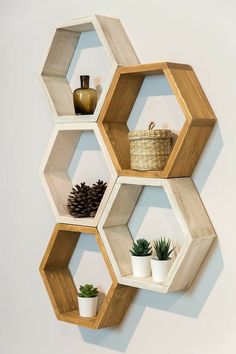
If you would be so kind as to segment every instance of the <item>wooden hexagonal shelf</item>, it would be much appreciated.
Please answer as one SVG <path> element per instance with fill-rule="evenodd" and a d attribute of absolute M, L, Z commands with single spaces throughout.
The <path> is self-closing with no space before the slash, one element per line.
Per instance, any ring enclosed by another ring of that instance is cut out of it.
<path fill-rule="evenodd" d="M 214 113 L 193 70 L 189 65 L 169 63 L 155 63 L 135 66 L 125 67 L 118 68 L 112 82 L 107 96 L 101 111 L 98 122 L 103 138 L 108 148 L 113 161 L 119 175 L 128 176 L 153 177 L 163 178 L 172 177 L 186 177 L 191 175 L 211 132 L 216 120 Z M 144 80 L 148 75 L 164 75 L 169 83 L 174 95 L 175 95 L 185 117 L 185 122 L 176 140 L 166 165 L 162 171 L 135 171 L 130 169 L 130 157 L 128 135 L 129 130 L 127 124 L 128 119 Z"/>
<path fill-rule="evenodd" d="M 85 227 L 61 224 L 57 224 L 53 232 L 46 251 L 40 266 L 40 272 L 43 279 L 56 315 L 57 319 L 63 321 L 94 329 L 115 325 L 120 323 L 135 293 L 135 290 L 126 286 L 118 284 L 116 277 L 113 271 L 97 229 L 92 227 Z M 81 233 L 87 233 L 89 238 L 90 236 L 95 238 L 109 272 L 112 283 L 110 288 L 96 316 L 88 318 L 81 317 L 79 313 L 76 287 L 69 269 L 69 263 L 72 256 Z"/>
<path fill-rule="evenodd" d="M 150 178 L 128 177 L 119 177 L 114 187 L 102 216 L 100 220 L 98 228 L 114 270 L 120 283 L 131 286 L 164 293 L 183 290 L 190 287 L 216 235 L 211 223 L 191 178 L 182 178 L 164 179 Z M 168 275 L 163 283 L 153 283 L 152 277 L 142 278 L 134 277 L 132 273 L 130 254 L 129 250 L 132 248 L 133 240 L 128 225 L 129 220 L 134 210 L 142 191 L 145 186 L 150 186 L 154 188 L 163 188 L 169 201 L 179 225 L 183 233 L 184 241 L 177 254 Z"/>
<path fill-rule="evenodd" d="M 41 167 L 41 175 L 43 184 L 49 201 L 56 218 L 57 222 L 72 224 L 76 224 L 88 226 L 96 226 L 115 182 L 117 174 L 103 141 L 99 130 L 96 124 L 92 123 L 76 124 L 78 123 L 71 123 L 69 124 L 59 124 L 55 127 Z M 72 189 L 73 184 L 69 172 L 70 165 L 73 159 L 82 134 L 85 132 L 93 132 L 104 159 L 104 165 L 109 173 L 109 177 L 107 181 L 107 188 L 97 211 L 95 217 L 79 218 L 75 218 L 68 213 L 67 206 L 68 197 Z"/>
<path fill-rule="evenodd" d="M 43 83 L 55 114 L 58 117 L 55 119 L 57 123 L 64 122 L 71 122 L 82 121 L 80 122 L 96 121 L 101 107 L 106 95 L 111 81 L 115 71 L 118 66 L 125 65 L 138 64 L 139 61 L 123 27 L 119 19 L 96 15 L 90 18 L 81 18 L 62 25 L 55 30 L 52 37 L 51 44 L 41 74 Z M 75 115 L 72 92 L 67 78 L 67 74 L 75 52 L 78 43 L 82 33 L 90 32 L 95 31 L 101 44 L 105 50 L 110 67 L 110 71 L 104 83 L 101 94 L 99 98 L 97 106 L 93 115 L 81 116 Z"/>

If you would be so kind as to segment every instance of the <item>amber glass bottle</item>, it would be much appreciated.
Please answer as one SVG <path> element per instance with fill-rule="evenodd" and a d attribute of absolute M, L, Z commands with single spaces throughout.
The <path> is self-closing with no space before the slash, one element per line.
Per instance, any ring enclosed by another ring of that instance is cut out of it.
<path fill-rule="evenodd" d="M 95 89 L 89 88 L 89 82 L 90 76 L 88 75 L 81 75 L 80 78 L 81 84 L 81 88 L 76 89 L 73 93 L 73 97 L 75 112 L 76 114 L 80 114 L 84 115 L 93 114 L 94 111 L 96 107 L 97 101 L 97 93 Z"/>

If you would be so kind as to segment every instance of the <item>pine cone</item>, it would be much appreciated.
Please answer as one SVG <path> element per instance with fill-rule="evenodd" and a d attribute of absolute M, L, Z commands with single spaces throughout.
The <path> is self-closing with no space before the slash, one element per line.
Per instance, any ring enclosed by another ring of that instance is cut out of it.
<path fill-rule="evenodd" d="M 88 203 L 91 208 L 90 216 L 93 217 L 94 217 L 96 213 L 101 201 L 107 187 L 107 183 L 102 181 L 100 179 L 94 184 L 93 184 L 90 190 L 89 194 Z"/>
<path fill-rule="evenodd" d="M 71 216 L 78 218 L 87 217 L 94 217 L 100 204 L 102 198 L 105 192 L 108 183 L 99 180 L 90 187 L 84 182 L 79 185 L 75 185 L 70 194 L 68 198 L 67 208 Z"/>
<path fill-rule="evenodd" d="M 88 217 L 90 213 L 90 209 L 87 204 L 89 191 L 90 191 L 90 187 L 88 186 L 87 186 L 85 182 L 84 182 L 79 185 L 78 184 L 73 188 L 72 189 L 68 198 L 67 208 L 69 212 L 72 216 L 77 218 Z"/>

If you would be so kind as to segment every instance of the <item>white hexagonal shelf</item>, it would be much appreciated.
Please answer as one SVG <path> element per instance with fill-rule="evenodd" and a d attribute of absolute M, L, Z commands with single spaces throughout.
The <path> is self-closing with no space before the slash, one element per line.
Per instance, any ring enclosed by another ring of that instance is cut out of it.
<path fill-rule="evenodd" d="M 83 124 L 72 123 L 68 124 L 63 124 L 56 125 L 50 140 L 49 145 L 44 158 L 41 169 L 41 176 L 51 206 L 54 212 L 57 222 L 62 223 L 66 223 L 89 226 L 96 226 L 99 220 L 115 182 L 117 175 L 108 153 L 102 139 L 97 125 L 93 123 L 85 123 Z M 107 182 L 107 187 L 95 217 L 81 218 L 75 218 L 68 213 L 67 206 L 68 197 L 74 185 L 84 182 L 90 185 L 99 179 L 102 179 Z"/>
<path fill-rule="evenodd" d="M 97 120 L 100 110 L 106 95 L 115 71 L 118 66 L 125 66 L 140 63 L 123 27 L 119 19 L 96 15 L 90 18 L 81 18 L 62 25 L 56 28 L 53 34 L 50 47 L 41 74 L 42 80 L 56 117 L 55 119 L 57 123 L 74 122 L 89 122 Z M 82 61 L 79 73 L 88 75 L 92 74 L 94 79 L 94 87 L 101 91 L 96 109 L 92 115 L 75 115 L 73 100 L 72 89 L 69 81 L 68 74 L 71 75 L 71 65 L 76 67 L 76 62 L 86 48 L 87 44 L 89 51 L 89 58 Z M 97 38 L 88 40 L 87 38 L 83 47 L 78 50 L 78 44 L 83 41 L 82 36 L 93 32 Z M 96 68 L 100 66 L 104 58 L 108 68 L 102 74 L 100 70 L 98 73 L 94 72 L 94 61 L 96 61 Z M 94 55 L 93 51 L 90 50 L 94 47 L 100 47 L 100 51 Z M 88 42 L 91 42 L 89 47 Z M 101 83 L 101 76 L 103 82 Z"/>
<path fill-rule="evenodd" d="M 164 179 L 150 178 L 128 177 L 119 177 L 117 180 L 101 218 L 98 227 L 105 246 L 114 270 L 120 283 L 131 286 L 164 293 L 183 290 L 191 286 L 192 282 L 216 235 L 211 223 L 191 178 L 182 178 Z M 130 255 L 129 251 L 132 247 L 133 240 L 132 235 L 129 229 L 129 221 L 143 190 L 146 186 L 163 189 L 167 197 L 183 235 L 183 241 L 181 247 L 176 255 L 171 268 L 166 278 L 163 283 L 153 283 L 152 277 L 142 278 L 134 277 L 132 271 Z"/>

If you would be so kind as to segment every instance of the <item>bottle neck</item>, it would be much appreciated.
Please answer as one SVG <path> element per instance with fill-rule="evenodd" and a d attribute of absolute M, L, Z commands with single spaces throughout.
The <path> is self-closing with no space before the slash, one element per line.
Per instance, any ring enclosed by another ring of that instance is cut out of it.
<path fill-rule="evenodd" d="M 82 75 L 80 76 L 81 88 L 86 89 L 90 88 L 89 87 L 89 82 L 90 76 L 88 75 Z"/>

